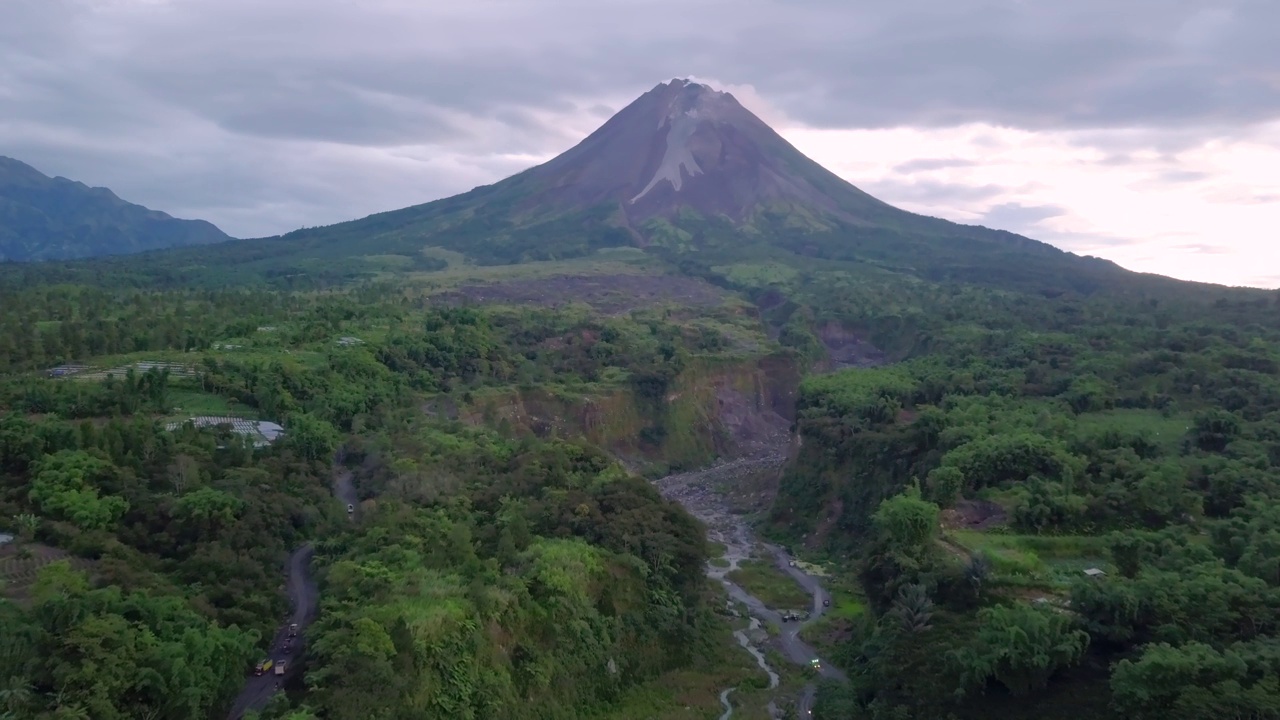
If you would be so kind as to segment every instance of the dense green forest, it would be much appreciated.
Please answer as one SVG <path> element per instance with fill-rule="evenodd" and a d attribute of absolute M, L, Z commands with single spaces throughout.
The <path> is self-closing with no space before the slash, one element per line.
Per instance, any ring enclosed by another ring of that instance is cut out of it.
<path fill-rule="evenodd" d="M 1095 278 L 1024 293 L 1020 283 L 958 284 L 964 277 L 909 278 L 878 265 L 711 245 L 694 255 L 659 246 L 642 261 L 621 254 L 491 271 L 394 267 L 342 286 L 347 276 L 186 290 L 147 274 L 47 283 L 55 269 L 4 274 L 0 327 L 0 530 L 15 537 L 0 548 L 0 610 L 7 633 L 0 651 L 0 718 L 222 718 L 290 608 L 282 573 L 290 551 L 310 541 L 321 602 L 297 676 L 262 714 L 266 718 L 679 718 L 694 701 L 706 717 L 720 717 L 719 689 L 760 681 L 754 662 L 732 641 L 718 590 L 706 582 L 704 528 L 639 476 L 712 462 L 726 442 L 712 430 L 732 388 L 787 397 L 791 372 L 766 373 L 761 367 L 810 368 L 794 404 L 799 445 L 783 473 L 763 528 L 827 567 L 854 609 L 820 625 L 812 638 L 851 679 L 822 689 L 815 717 L 1207 717 L 1229 708 L 1241 717 L 1280 717 L 1280 675 L 1271 650 L 1279 617 L 1275 502 L 1280 445 L 1280 298 L 1268 293 Z M 654 297 L 576 301 L 565 279 L 639 277 Z M 277 442 L 256 446 L 225 425 L 201 430 L 184 422 L 195 415 L 270 420 L 286 428 Z M 354 524 L 331 494 L 336 477 L 351 477 L 360 507 Z M 502 286 L 533 283 L 537 303 L 502 295 Z M 855 337 L 858 368 L 828 372 Z M 690 295 L 689 275 L 713 289 Z"/>
<path fill-rule="evenodd" d="M 424 399 L 447 396 L 464 405 L 475 394 L 553 385 L 572 390 L 614 385 L 641 399 L 659 396 L 686 361 L 725 350 L 723 336 L 673 321 L 669 311 L 640 311 L 614 319 L 575 309 L 432 307 L 403 288 L 385 284 L 320 295 L 225 292 L 165 293 L 72 286 L 36 287 L 7 295 L 0 389 L 0 527 L 16 537 L 0 549 L 5 642 L 0 658 L 0 713 L 13 718 L 200 718 L 221 716 L 289 608 L 279 580 L 288 550 L 313 540 L 323 603 L 308 649 L 304 712 L 272 705 L 271 717 L 608 717 L 628 689 L 717 655 L 722 637 L 701 572 L 707 553 L 698 523 L 592 445 L 507 427 L 503 433 L 422 413 Z M 226 426 L 201 431 L 183 421 L 195 414 L 270 419 L 288 428 L 277 443 L 257 448 Z M 364 503 L 361 524 L 351 528 L 329 493 L 333 475 L 353 471 Z"/>
<path fill-rule="evenodd" d="M 798 426 L 805 448 L 783 478 L 771 521 L 776 531 L 837 555 L 849 555 L 868 608 L 834 648 L 854 682 L 825 693 L 822 717 L 1049 717 L 1186 718 L 1280 716 L 1280 670 L 1273 659 L 1280 605 L 1275 555 L 1275 500 L 1280 490 L 1280 332 L 1274 295 L 1245 295 L 1208 305 L 1172 300 L 1131 303 L 1105 299 L 1069 301 L 959 294 L 943 310 L 947 326 L 930 336 L 930 352 L 888 367 L 812 377 L 802 385 Z"/>

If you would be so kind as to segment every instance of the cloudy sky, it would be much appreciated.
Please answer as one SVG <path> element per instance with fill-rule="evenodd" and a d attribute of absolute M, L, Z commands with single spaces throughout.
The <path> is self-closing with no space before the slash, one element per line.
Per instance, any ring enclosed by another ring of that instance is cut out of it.
<path fill-rule="evenodd" d="M 207 218 L 237 237 L 263 236 L 441 198 L 499 179 L 567 149 L 640 93 L 673 77 L 692 77 L 729 91 L 806 153 L 865 190 L 908 210 L 1020 232 L 1075 252 L 1104 256 L 1133 269 L 1228 284 L 1280 287 L 1280 51 L 1276 50 L 1277 0 L 688 0 L 0 0 L 0 151 L 46 172 L 109 187 L 126 199 L 181 216 Z"/>

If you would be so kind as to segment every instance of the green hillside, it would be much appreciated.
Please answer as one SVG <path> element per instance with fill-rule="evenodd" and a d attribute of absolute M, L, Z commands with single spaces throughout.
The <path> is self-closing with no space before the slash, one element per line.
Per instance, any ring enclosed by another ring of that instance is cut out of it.
<path fill-rule="evenodd" d="M 22 162 L 0 155 L 0 262 L 53 260 L 130 254 L 163 248 L 224 242 L 230 238 L 207 221 L 176 219 L 166 214 L 124 201 L 105 188 L 94 188 L 63 178 L 50 178 Z"/>

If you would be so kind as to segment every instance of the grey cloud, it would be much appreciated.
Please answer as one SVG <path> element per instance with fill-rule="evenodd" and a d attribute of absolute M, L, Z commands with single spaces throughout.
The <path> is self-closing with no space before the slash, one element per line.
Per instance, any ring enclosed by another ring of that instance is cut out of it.
<path fill-rule="evenodd" d="M 893 172 L 906 174 L 958 167 L 971 167 L 978 164 L 974 161 L 960 158 L 920 158 L 898 164 L 893 168 Z"/>
<path fill-rule="evenodd" d="M 1172 184 L 1196 182 L 1213 177 L 1210 173 L 1200 171 L 1172 170 L 1160 173 L 1157 177 L 1160 182 Z"/>
<path fill-rule="evenodd" d="M 1280 4 L 1270 0 L 1083 0 L 1069 3 L 830 0 L 655 0 L 602 3 L 584 0 L 421 2 L 405 0 L 111 0 L 4 0 L 0 47 L 0 150 L 49 171 L 110 186 L 128 199 L 221 222 L 238 235 L 280 232 L 314 213 L 311 225 L 459 192 L 522 167 L 510 157 L 543 157 L 564 150 L 632 97 L 671 77 L 695 75 L 750 85 L 788 116 L 815 127 L 925 127 L 978 121 L 1021 128 L 1076 130 L 1078 142 L 1120 158 L 1142 148 L 1171 153 L 1202 142 L 1207 132 L 1280 116 L 1280 70 L 1272 29 L 1280 25 Z M 872 187 L 888 200 L 976 203 L 999 195 L 999 187 L 960 188 L 920 182 Z M 943 157 L 903 161 L 899 173 L 942 169 Z M 389 159 L 398 148 L 413 148 L 407 159 Z"/>
<path fill-rule="evenodd" d="M 1091 233 L 1069 232 L 1046 229 L 1037 229 L 1033 232 L 1020 233 L 1041 241 L 1049 243 L 1065 250 L 1080 253 L 1088 253 L 1093 250 L 1130 245 L 1135 242 L 1135 238 L 1119 236 L 1105 233 Z"/>
<path fill-rule="evenodd" d="M 1052 205 L 1029 206 L 1011 202 L 997 205 L 989 209 L 983 216 L 983 224 L 995 227 L 1008 228 L 1027 228 L 1035 225 L 1042 220 L 1060 216 L 1067 212 L 1066 208 Z"/>
<path fill-rule="evenodd" d="M 1197 243 L 1189 243 L 1171 246 L 1171 249 L 1199 254 L 1212 255 L 1231 254 L 1233 250 L 1227 247 Z"/>
<path fill-rule="evenodd" d="M 1156 192 L 1168 189 L 1171 186 L 1199 182 L 1213 177 L 1210 173 L 1198 171 L 1172 169 L 1158 172 L 1142 180 L 1134 183 L 1130 186 L 1137 190 Z"/>
<path fill-rule="evenodd" d="M 460 136 L 461 130 L 432 108 L 406 102 L 401 98 L 378 96 L 354 88 L 329 85 L 298 90 L 294 93 L 273 93 L 254 103 L 230 104 L 209 109 L 208 116 L 232 132 L 285 139 L 311 139 L 374 146 L 391 146 L 419 142 L 446 142 Z"/>
<path fill-rule="evenodd" d="M 912 203 L 925 206 L 955 204 L 970 205 L 994 198 L 1010 192 L 1010 188 L 993 184 L 979 185 L 961 185 L 928 180 L 909 181 L 892 179 L 882 179 L 865 183 L 861 187 L 872 195 L 892 203 Z"/>
<path fill-rule="evenodd" d="M 1280 289 L 1280 275 L 1272 274 L 1266 275 L 1254 276 L 1246 280 L 1246 285 L 1252 287 L 1258 287 L 1276 289 Z"/>
<path fill-rule="evenodd" d="M 1041 221 L 1067 214 L 1068 208 L 1055 205 L 1026 205 L 1015 202 L 1007 202 L 990 207 L 977 222 L 984 226 L 1008 230 L 1074 252 L 1087 254 L 1095 250 L 1133 244 L 1134 238 L 1101 233 L 1084 233 L 1059 230 L 1041 225 Z"/>
<path fill-rule="evenodd" d="M 1204 197 L 1213 202 L 1233 204 L 1258 205 L 1280 204 L 1280 193 L 1260 193 L 1251 188 L 1243 187 L 1229 187 L 1215 189 L 1210 192 L 1204 193 Z"/>

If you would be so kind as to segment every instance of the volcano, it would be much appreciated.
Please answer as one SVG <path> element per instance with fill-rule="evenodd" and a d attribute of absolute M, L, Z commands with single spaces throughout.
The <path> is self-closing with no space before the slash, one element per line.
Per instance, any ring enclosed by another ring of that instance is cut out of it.
<path fill-rule="evenodd" d="M 166 251 L 159 261 L 187 268 L 181 277 L 198 283 L 199 267 L 221 280 L 243 273 L 326 284 L 383 273 L 391 261 L 397 269 L 436 270 L 443 266 L 439 250 L 460 253 L 472 264 L 495 265 L 583 257 L 607 248 L 638 247 L 685 272 L 712 278 L 714 268 L 767 258 L 769 262 L 812 266 L 815 260 L 854 264 L 937 282 L 973 283 L 1049 294 L 1088 293 L 1138 277 L 1105 260 L 1075 255 L 1013 233 L 909 213 L 878 200 L 808 158 L 726 92 L 678 78 L 658 85 L 637 98 L 578 144 L 553 159 L 498 182 L 456 196 L 325 227 L 301 229 L 279 237 L 224 243 L 214 249 Z"/>
<path fill-rule="evenodd" d="M 527 173 L 527 180 L 544 186 L 537 200 L 559 208 L 584 208 L 606 203 L 616 204 L 634 226 L 654 216 L 672 217 L 685 207 L 707 216 L 723 216 L 740 223 L 764 206 L 791 206 L 811 209 L 853 223 L 866 222 L 866 217 L 894 209 L 852 186 L 802 154 L 728 93 L 686 80 L 673 80 L 646 92 L 572 149 Z"/>

